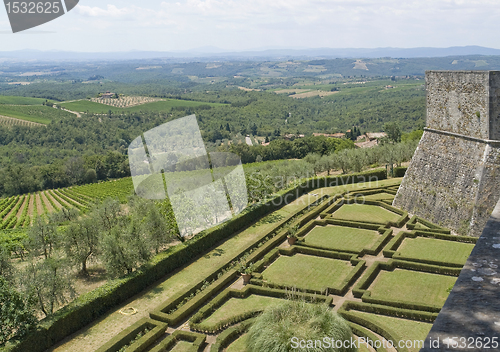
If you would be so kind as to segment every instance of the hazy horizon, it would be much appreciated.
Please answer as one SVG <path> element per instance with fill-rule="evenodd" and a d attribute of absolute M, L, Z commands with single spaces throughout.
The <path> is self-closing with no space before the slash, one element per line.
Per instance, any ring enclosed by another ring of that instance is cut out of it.
<path fill-rule="evenodd" d="M 500 39 L 491 33 L 496 33 L 500 17 L 500 8 L 494 0 L 417 0 L 404 2 L 393 0 L 312 0 L 277 0 L 272 2 L 261 0 L 238 2 L 230 0 L 153 0 L 139 4 L 131 0 L 111 1 L 81 0 L 74 10 L 53 21 L 23 32 L 12 34 L 6 10 L 0 11 L 0 40 L 3 51 L 28 50 L 57 50 L 81 52 L 125 52 L 133 50 L 144 51 L 179 52 L 209 48 L 216 51 L 237 52 L 287 48 L 291 50 L 326 48 L 443 48 L 474 45 L 492 48 L 500 48 Z"/>

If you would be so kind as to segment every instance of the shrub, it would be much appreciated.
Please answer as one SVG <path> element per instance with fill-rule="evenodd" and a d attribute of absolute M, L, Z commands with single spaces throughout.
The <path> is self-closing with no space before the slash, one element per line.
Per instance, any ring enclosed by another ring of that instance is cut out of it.
<path fill-rule="evenodd" d="M 404 177 L 405 174 L 407 170 L 407 167 L 395 167 L 393 173 L 394 171 L 394 176 L 395 178 Z"/>
<path fill-rule="evenodd" d="M 352 333 L 350 328 L 345 320 L 327 306 L 319 304 L 311 304 L 304 300 L 286 301 L 279 305 L 268 308 L 260 316 L 256 318 L 248 333 L 247 351 L 252 352 L 259 352 L 263 351 L 270 352 L 287 351 L 292 341 L 292 349 L 295 339 L 302 340 L 323 340 L 325 336 L 331 338 L 336 341 L 350 341 Z M 345 348 L 335 349 L 322 347 L 313 350 L 318 351 L 354 352 L 357 348 Z M 295 351 L 311 351 L 311 349 L 298 347 Z"/>

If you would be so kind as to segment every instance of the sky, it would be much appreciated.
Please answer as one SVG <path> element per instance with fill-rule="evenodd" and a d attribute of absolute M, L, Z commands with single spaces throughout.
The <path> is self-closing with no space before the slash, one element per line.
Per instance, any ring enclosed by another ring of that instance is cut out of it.
<path fill-rule="evenodd" d="M 214 47 L 228 51 L 240 51 L 273 48 L 313 48 L 444 47 L 474 45 L 500 49 L 500 0 L 171 0 L 116 1 L 102 0 L 81 0 L 76 8 L 59 18 L 30 30 L 13 34 L 8 19 L 6 9 L 0 9 L 0 51 L 29 49 L 36 50 L 57 50 L 86 52 L 147 51 L 182 51 L 199 48 Z"/>

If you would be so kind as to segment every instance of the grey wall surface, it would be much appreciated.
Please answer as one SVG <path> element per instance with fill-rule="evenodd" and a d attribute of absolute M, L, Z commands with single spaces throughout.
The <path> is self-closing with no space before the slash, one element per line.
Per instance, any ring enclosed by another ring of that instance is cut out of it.
<path fill-rule="evenodd" d="M 500 196 L 500 148 L 500 143 L 491 139 L 500 139 L 500 73 L 495 71 L 428 71 L 426 75 L 427 95 L 427 126 L 394 201 L 393 205 L 438 224 L 448 227 L 461 234 L 479 237 Z"/>

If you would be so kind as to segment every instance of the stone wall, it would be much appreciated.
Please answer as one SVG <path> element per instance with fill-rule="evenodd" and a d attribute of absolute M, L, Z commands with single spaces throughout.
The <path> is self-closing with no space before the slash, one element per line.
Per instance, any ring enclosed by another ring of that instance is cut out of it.
<path fill-rule="evenodd" d="M 478 138 L 489 139 L 489 122 L 487 117 L 489 113 L 489 72 L 485 71 L 472 71 L 468 72 L 458 71 L 427 71 L 426 76 L 427 98 L 427 127 L 438 130 L 452 132 Z"/>
<path fill-rule="evenodd" d="M 427 126 L 393 204 L 411 213 L 450 228 L 461 234 L 479 236 L 500 196 L 500 142 L 491 140 L 494 137 L 500 137 L 499 105 L 500 99 L 500 73 L 484 71 L 430 71 L 426 73 L 427 93 Z"/>

